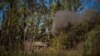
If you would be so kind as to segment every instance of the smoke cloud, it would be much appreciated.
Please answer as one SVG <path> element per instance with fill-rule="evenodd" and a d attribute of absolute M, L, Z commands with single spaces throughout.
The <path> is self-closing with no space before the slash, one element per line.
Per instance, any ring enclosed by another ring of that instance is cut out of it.
<path fill-rule="evenodd" d="M 58 11 L 55 13 L 53 18 L 51 19 L 53 20 L 51 32 L 54 36 L 55 35 L 59 33 L 59 31 L 63 29 L 63 30 L 66 29 L 67 29 L 68 25 L 71 24 L 74 26 L 84 22 L 85 21 L 90 21 L 92 17 L 93 18 L 95 16 L 94 11 L 92 9 L 84 11 L 81 15 L 78 15 L 77 12 L 67 11 L 62 11 L 64 10 Z"/>

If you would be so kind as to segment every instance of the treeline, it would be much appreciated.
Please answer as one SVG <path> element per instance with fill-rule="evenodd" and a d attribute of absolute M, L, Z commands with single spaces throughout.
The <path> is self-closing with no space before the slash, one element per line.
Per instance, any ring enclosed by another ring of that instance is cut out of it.
<path fill-rule="evenodd" d="M 3 15 L 0 19 L 2 19 L 2 21 L 0 21 L 1 25 L 0 26 L 0 56 L 24 56 L 29 54 L 24 53 L 24 51 L 25 45 L 22 43 L 29 41 L 30 45 L 33 42 L 38 41 L 48 43 L 49 48 L 48 46 L 47 50 L 45 47 L 41 52 L 41 50 L 37 51 L 38 50 L 31 50 L 33 51 L 32 54 L 34 56 L 42 56 L 40 55 L 47 56 L 59 56 L 63 55 L 64 56 L 68 55 L 70 56 L 71 54 L 67 54 L 69 53 L 73 53 L 73 51 L 67 52 L 69 51 L 64 51 L 67 50 L 66 47 L 70 47 L 72 44 L 72 46 L 77 44 L 75 43 L 74 45 L 74 35 L 79 35 L 78 33 L 83 30 L 84 26 L 84 24 L 83 23 L 82 29 L 80 26 L 75 28 L 71 33 L 71 37 L 69 33 L 69 36 L 71 38 L 64 37 L 68 35 L 61 32 L 61 35 L 53 37 L 50 32 L 51 30 L 52 20 L 53 14 L 57 11 L 61 10 L 65 10 L 76 11 L 78 7 L 80 4 L 79 0 L 1 0 L 0 3 L 0 8 L 3 12 Z M 86 49 L 81 50 L 84 51 L 82 53 L 78 53 L 80 50 L 78 52 L 76 51 L 75 51 L 76 53 L 73 54 L 75 56 L 75 55 L 79 56 L 84 54 L 85 55 L 91 55 L 92 51 L 91 50 L 92 49 L 91 46 L 94 47 L 98 45 L 90 45 L 91 41 L 91 40 L 87 38 L 84 42 L 85 42 L 84 47 Z M 99 46 L 99 39 L 97 35 L 99 35 L 99 31 L 98 31 L 100 23 L 99 22 L 99 17 L 98 17 L 94 24 L 93 31 L 93 38 L 96 37 L 98 38 L 94 41 L 92 38 L 93 43 L 97 43 Z M 89 34 L 86 32 L 85 31 L 84 36 L 82 35 L 83 38 L 87 37 L 91 35 L 90 33 L 92 33 L 92 32 L 89 33 L 90 35 L 86 35 Z M 99 52 L 95 52 L 98 53 L 95 55 L 99 55 Z M 90 50 L 87 50 L 89 49 L 90 47 Z M 95 51 L 97 50 L 95 49 L 94 49 Z M 29 48 L 31 45 L 28 47 Z M 97 49 L 99 49 L 98 47 Z M 95 53 L 94 51 L 93 53 Z M 30 49 L 29 50 L 30 52 Z"/>

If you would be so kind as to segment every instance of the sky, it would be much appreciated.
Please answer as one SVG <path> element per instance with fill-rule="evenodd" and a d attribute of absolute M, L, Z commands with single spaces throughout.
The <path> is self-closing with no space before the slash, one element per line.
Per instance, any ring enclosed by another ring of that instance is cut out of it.
<path fill-rule="evenodd" d="M 90 8 L 95 7 L 93 8 L 97 10 L 98 8 L 100 11 L 100 0 L 80 0 L 82 4 L 83 5 L 79 7 L 78 12 L 80 13 L 85 9 L 86 9 Z M 1 9 L 0 10 L 0 22 L 2 19 L 4 11 L 7 11 L 8 5 L 7 4 Z M 50 2 L 49 4 L 50 0 L 45 0 L 45 4 L 49 9 L 50 6 Z M 39 2 L 39 0 L 36 1 Z M 80 8 L 83 7 L 82 9 Z M 1 1 L 3 0 L 0 0 Z"/>
<path fill-rule="evenodd" d="M 3 14 L 3 10 L 1 8 L 0 10 L 0 18 L 2 18 Z"/>
<path fill-rule="evenodd" d="M 0 30 L 1 28 L 1 27 L 3 19 L 3 15 L 5 11 L 7 11 L 8 6 L 9 8 L 9 4 L 5 4 L 5 6 L 4 7 L 0 9 Z"/>
<path fill-rule="evenodd" d="M 1 30 L 1 26 L 3 18 L 3 9 L 0 9 L 0 28 Z"/>
<path fill-rule="evenodd" d="M 88 9 L 94 9 L 96 13 L 99 11 L 100 11 L 100 0 L 80 0 L 81 4 L 82 4 L 78 9 L 78 13 L 80 14 L 84 11 Z"/>
<path fill-rule="evenodd" d="M 2 8 L 0 10 L 0 22 L 2 19 L 4 11 L 7 11 L 8 5 L 7 4 Z M 45 3 L 45 5 L 49 8 L 50 7 L 49 2 L 49 0 L 46 0 Z M 39 0 L 36 1 L 39 2 Z M 0 0 L 1 1 L 3 0 Z"/>
<path fill-rule="evenodd" d="M 9 8 L 9 4 L 5 4 L 7 5 L 4 5 L 4 7 L 0 9 L 0 29 L 1 27 L 2 22 L 3 18 L 3 15 L 5 11 L 7 11 L 8 6 Z M 45 5 L 49 8 L 50 7 L 49 2 L 49 0 L 45 0 Z M 0 4 L 2 1 L 3 0 L 0 0 Z M 39 0 L 36 1 L 39 2 Z"/>

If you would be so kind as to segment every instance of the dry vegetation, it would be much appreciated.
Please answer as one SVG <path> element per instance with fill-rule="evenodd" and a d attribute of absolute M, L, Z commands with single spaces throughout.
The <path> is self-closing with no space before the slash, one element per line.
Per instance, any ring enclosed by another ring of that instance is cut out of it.
<path fill-rule="evenodd" d="M 86 19 L 87 18 L 91 19 L 90 18 L 92 19 L 90 20 L 80 21 L 83 22 L 75 26 L 72 26 L 71 30 L 66 33 L 66 32 L 62 30 L 63 31 L 60 31 L 59 35 L 54 35 L 56 36 L 51 37 L 51 40 L 50 38 L 48 42 L 49 46 L 47 47 L 43 47 L 42 45 L 41 49 L 38 45 L 34 50 L 33 48 L 33 53 L 31 53 L 32 55 L 37 56 L 42 56 L 40 55 L 45 56 L 92 56 L 99 55 L 99 51 L 97 51 L 99 48 L 99 42 L 98 40 L 100 32 L 99 31 L 100 25 L 99 21 L 100 23 L 100 16 L 95 16 L 97 17 L 92 18 L 94 17 L 91 18 L 92 17 L 83 17 Z M 61 27 L 56 29 L 66 29 L 60 26 Z M 44 37 L 45 39 L 45 36 Z"/>
<path fill-rule="evenodd" d="M 8 9 L 9 10 L 5 12 L 4 16 L 4 20 L 2 23 L 2 27 L 0 27 L 0 56 L 100 56 L 100 35 L 100 15 L 95 14 L 94 11 L 95 10 L 90 9 L 85 11 L 80 15 L 76 14 L 78 13 L 74 11 L 70 11 L 73 4 L 70 4 L 73 2 L 75 6 L 73 8 L 78 9 L 76 8 L 80 5 L 78 0 L 49 0 L 49 2 L 51 1 L 50 7 L 46 7 L 46 5 L 44 4 L 46 0 L 38 0 L 41 2 L 37 3 L 37 0 L 4 0 L 4 1 L 1 5 L 0 3 L 0 7 L 2 6 L 3 8 L 5 2 L 9 3 L 10 5 Z M 55 1 L 54 5 L 53 3 L 52 5 L 53 1 Z"/>

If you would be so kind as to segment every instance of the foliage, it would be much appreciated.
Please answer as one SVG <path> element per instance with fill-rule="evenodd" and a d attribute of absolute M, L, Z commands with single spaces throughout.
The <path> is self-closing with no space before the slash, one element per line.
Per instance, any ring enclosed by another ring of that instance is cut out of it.
<path fill-rule="evenodd" d="M 50 32 L 52 23 L 52 19 L 53 15 L 52 13 L 54 13 L 58 10 L 72 10 L 71 8 L 73 7 L 75 11 L 79 5 L 80 4 L 78 0 L 72 0 L 74 1 L 66 0 L 52 0 L 50 4 L 49 3 L 50 7 L 49 8 L 45 2 L 47 0 L 39 0 L 39 2 L 36 1 L 38 0 L 5 0 L 1 3 L 0 4 L 0 5 L 1 10 L 4 6 L 6 2 L 10 4 L 10 8 L 8 9 L 7 10 L 3 16 L 4 16 L 2 26 L 1 25 L 2 29 L 0 29 L 0 56 L 26 56 L 29 54 L 25 54 L 24 52 L 24 48 L 25 48 L 23 43 L 27 40 L 28 41 L 33 41 L 30 43 L 33 43 L 35 41 L 41 41 L 47 43 L 48 43 L 48 47 L 37 48 L 33 49 L 31 54 L 29 55 L 31 56 L 65 56 L 91 56 L 93 54 L 95 56 L 99 56 L 99 53 L 100 51 L 98 51 L 100 48 L 99 49 L 100 43 L 99 44 L 100 37 L 99 39 L 100 29 L 100 16 L 99 18 L 95 18 L 94 22 L 83 22 L 83 23 L 76 26 L 72 26 L 72 28 L 66 33 L 63 29 L 60 33 L 60 35 L 56 36 L 52 36 Z M 74 5 L 76 6 L 73 6 Z M 81 44 L 83 45 L 80 45 Z"/>

